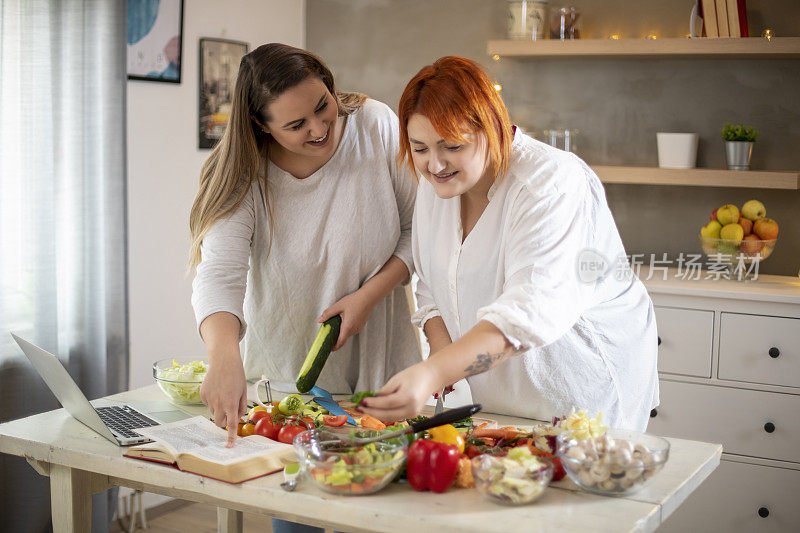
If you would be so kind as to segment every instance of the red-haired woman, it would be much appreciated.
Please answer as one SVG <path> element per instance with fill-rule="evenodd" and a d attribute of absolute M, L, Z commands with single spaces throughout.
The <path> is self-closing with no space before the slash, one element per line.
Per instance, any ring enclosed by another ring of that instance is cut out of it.
<path fill-rule="evenodd" d="M 446 56 L 424 68 L 408 83 L 399 103 L 401 159 L 410 159 L 421 178 L 416 200 L 412 237 L 419 309 L 412 319 L 425 330 L 432 357 L 393 376 L 376 397 L 365 400 L 365 411 L 383 419 L 399 419 L 417 414 L 431 394 L 465 377 L 474 397 L 489 412 L 545 419 L 566 414 L 573 406 L 601 413 L 611 427 L 645 430 L 651 409 L 658 404 L 656 325 L 652 303 L 642 283 L 632 274 L 600 180 L 580 158 L 538 142 L 510 124 L 508 112 L 487 75 L 472 60 Z"/>

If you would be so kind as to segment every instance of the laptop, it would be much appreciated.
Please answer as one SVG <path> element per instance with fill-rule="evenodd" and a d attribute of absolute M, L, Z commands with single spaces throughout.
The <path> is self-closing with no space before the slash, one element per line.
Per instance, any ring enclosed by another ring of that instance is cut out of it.
<path fill-rule="evenodd" d="M 121 446 L 125 446 L 150 442 L 148 438 L 142 436 L 135 432 L 136 428 L 158 425 L 183 419 L 193 416 L 165 402 L 143 402 L 135 406 L 131 404 L 100 406 L 96 407 L 91 404 L 56 356 L 23 339 L 12 333 L 12 336 L 61 404 L 69 414 L 110 441 Z M 95 403 L 109 403 L 101 400 Z"/>

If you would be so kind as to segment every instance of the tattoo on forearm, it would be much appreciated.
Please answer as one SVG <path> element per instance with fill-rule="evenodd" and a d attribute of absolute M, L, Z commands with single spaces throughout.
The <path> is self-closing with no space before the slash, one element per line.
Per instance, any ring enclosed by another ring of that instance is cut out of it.
<path fill-rule="evenodd" d="M 495 354 L 485 353 L 477 354 L 474 361 L 467 367 L 464 370 L 467 376 L 470 376 L 482 373 L 488 370 L 496 363 L 511 353 L 509 350 Z"/>

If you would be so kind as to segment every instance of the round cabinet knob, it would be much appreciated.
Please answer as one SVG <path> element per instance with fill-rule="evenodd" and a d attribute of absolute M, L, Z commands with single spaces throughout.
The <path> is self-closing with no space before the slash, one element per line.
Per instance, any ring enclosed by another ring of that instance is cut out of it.
<path fill-rule="evenodd" d="M 770 357 L 773 358 L 778 358 L 780 355 L 780 350 L 776 347 L 771 347 L 768 352 Z"/>
<path fill-rule="evenodd" d="M 758 510 L 758 515 L 762 518 L 764 518 L 768 517 L 770 513 L 768 508 L 764 507 L 760 507 Z"/>
<path fill-rule="evenodd" d="M 656 417 L 658 413 L 657 408 L 656 410 L 655 408 L 651 410 L 650 415 L 651 418 L 655 418 Z"/>
<path fill-rule="evenodd" d="M 659 346 L 662 344 L 662 340 L 660 336 L 657 337 L 657 342 Z"/>
<path fill-rule="evenodd" d="M 768 433 L 773 433 L 775 430 L 776 429 L 774 423 L 770 422 L 767 422 L 764 426 L 764 430 Z"/>

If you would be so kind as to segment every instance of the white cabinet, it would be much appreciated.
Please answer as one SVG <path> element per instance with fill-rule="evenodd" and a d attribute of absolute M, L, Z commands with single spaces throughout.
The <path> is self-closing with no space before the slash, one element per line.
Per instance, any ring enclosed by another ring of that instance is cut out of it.
<path fill-rule="evenodd" d="M 663 524 L 658 532 L 723 532 L 746 531 L 763 533 L 797 531 L 800 523 L 800 506 L 797 501 L 800 490 L 800 471 L 741 463 L 723 460 L 711 476 Z"/>
<path fill-rule="evenodd" d="M 786 461 L 800 462 L 800 396 L 795 395 L 662 380 L 660 384 L 660 404 L 657 410 L 658 415 L 650 420 L 648 431 L 658 435 L 721 443 L 724 453 Z"/>
<path fill-rule="evenodd" d="M 658 350 L 658 366 L 659 372 L 701 377 L 711 377 L 712 349 L 714 315 L 713 311 L 686 309 L 659 306 L 655 306 L 659 345 Z"/>
<path fill-rule="evenodd" d="M 800 319 L 732 313 L 722 312 L 721 317 L 720 368 L 718 378 L 746 382 L 800 387 Z"/>
<path fill-rule="evenodd" d="M 666 521 L 661 531 L 800 531 L 800 345 L 800 285 L 796 277 L 764 276 L 753 282 L 705 279 L 695 280 L 679 279 L 671 269 L 665 277 L 649 279 L 647 268 L 639 274 L 653 299 L 661 342 L 659 348 L 660 404 L 652 413 L 648 432 L 667 436 L 722 443 L 723 453 L 721 465 Z"/>

